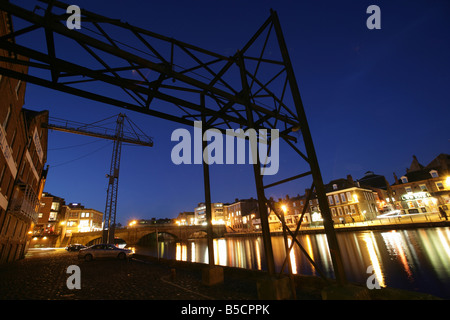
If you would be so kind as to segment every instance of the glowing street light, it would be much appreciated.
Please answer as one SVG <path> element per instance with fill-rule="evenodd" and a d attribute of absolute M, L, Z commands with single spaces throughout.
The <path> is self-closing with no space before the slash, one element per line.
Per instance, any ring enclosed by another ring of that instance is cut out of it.
<path fill-rule="evenodd" d="M 137 224 L 137 222 L 138 221 L 134 220 L 129 223 L 129 227 L 131 227 Z"/>
<path fill-rule="evenodd" d="M 450 176 L 447 176 L 445 182 L 445 183 L 448 189 L 449 187 L 450 189 Z"/>

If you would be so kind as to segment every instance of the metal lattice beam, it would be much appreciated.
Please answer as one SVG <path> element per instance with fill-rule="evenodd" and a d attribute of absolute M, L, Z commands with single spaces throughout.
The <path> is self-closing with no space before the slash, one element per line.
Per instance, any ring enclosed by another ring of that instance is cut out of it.
<path fill-rule="evenodd" d="M 0 1 L 0 9 L 31 24 L 21 29 L 0 37 L 0 48 L 16 54 L 8 57 L 0 57 L 0 61 L 7 62 L 0 70 L 1 74 L 41 86 L 183 124 L 193 126 L 195 120 L 201 119 L 204 129 L 215 128 L 224 133 L 229 128 L 278 129 L 281 137 L 301 158 L 299 162 L 307 166 L 305 173 L 264 185 L 258 169 L 254 171 L 269 274 L 274 274 L 273 257 L 267 220 L 267 200 L 264 193 L 265 188 L 308 176 L 312 177 L 321 210 L 336 278 L 342 284 L 346 282 L 338 244 L 313 143 L 297 83 L 277 14 L 272 10 L 270 16 L 244 46 L 231 57 L 220 54 L 140 28 L 81 9 L 82 29 L 70 30 L 65 26 L 67 4 L 53 0 L 39 0 L 48 4 L 42 16 L 37 10 L 32 12 L 7 1 Z M 45 46 L 41 50 L 20 42 L 21 36 L 44 30 L 42 42 Z M 57 49 L 60 39 L 73 44 L 71 54 L 66 56 Z M 16 72 L 10 65 L 27 65 L 31 74 Z M 297 144 L 299 132 L 302 136 L 303 148 Z M 209 195 L 209 184 L 205 184 L 205 196 Z M 268 46 L 272 48 L 270 57 L 266 54 Z M 122 35 L 119 40 L 112 35 Z M 292 236 L 296 235 L 285 226 Z"/>

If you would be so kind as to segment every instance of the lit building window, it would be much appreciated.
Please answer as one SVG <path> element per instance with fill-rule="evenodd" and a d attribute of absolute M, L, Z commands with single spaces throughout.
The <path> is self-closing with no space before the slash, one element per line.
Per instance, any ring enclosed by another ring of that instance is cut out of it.
<path fill-rule="evenodd" d="M 339 196 L 338 195 L 334 195 L 335 203 L 338 204 L 340 203 Z"/>
<path fill-rule="evenodd" d="M 333 199 L 333 197 L 332 196 L 328 196 L 329 204 L 332 205 L 334 204 Z"/>
<path fill-rule="evenodd" d="M 432 170 L 431 169 L 430 174 L 433 178 L 435 178 L 439 177 L 438 172 L 436 170 Z"/>
<path fill-rule="evenodd" d="M 352 197 L 350 192 L 346 192 L 347 201 L 351 201 Z"/>
<path fill-rule="evenodd" d="M 56 220 L 57 214 L 56 212 L 50 212 L 49 217 L 49 219 L 47 220 L 52 221 Z"/>
<path fill-rule="evenodd" d="M 408 178 L 405 176 L 403 176 L 399 179 L 401 179 L 402 183 L 408 183 Z"/>
<path fill-rule="evenodd" d="M 57 202 L 52 202 L 51 209 L 52 210 L 58 211 L 59 209 L 59 203 Z"/>

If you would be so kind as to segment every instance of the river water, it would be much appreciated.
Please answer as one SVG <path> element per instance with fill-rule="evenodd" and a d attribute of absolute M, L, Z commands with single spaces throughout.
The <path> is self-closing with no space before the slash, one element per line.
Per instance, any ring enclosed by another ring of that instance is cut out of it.
<path fill-rule="evenodd" d="M 407 230 L 343 232 L 337 233 L 345 270 L 348 280 L 365 284 L 370 277 L 370 283 L 390 287 L 429 293 L 445 299 L 450 299 L 450 227 L 443 228 L 427 228 Z M 262 236 L 245 236 L 214 239 L 214 251 L 215 263 L 219 265 L 261 270 L 266 270 L 265 257 Z M 197 239 L 184 242 L 166 241 L 158 241 L 158 252 L 160 257 L 186 261 L 208 263 L 208 251 L 206 239 Z M 309 234 L 298 236 L 299 241 L 320 269 L 330 278 L 334 278 L 333 268 L 325 234 Z M 289 257 L 294 274 L 319 275 L 318 271 L 305 257 L 296 244 Z M 272 236 L 272 242 L 276 269 L 280 271 L 285 255 L 284 240 L 282 236 Z M 154 256 L 158 255 L 156 241 L 154 245 L 135 247 L 135 253 Z"/>

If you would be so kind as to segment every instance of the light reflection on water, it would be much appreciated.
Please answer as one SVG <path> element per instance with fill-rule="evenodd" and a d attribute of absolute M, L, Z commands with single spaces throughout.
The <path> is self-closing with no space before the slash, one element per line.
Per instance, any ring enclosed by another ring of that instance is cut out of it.
<path fill-rule="evenodd" d="M 343 232 L 337 234 L 346 273 L 349 281 L 365 283 L 372 274 L 367 273 L 368 267 L 372 266 L 373 273 L 380 286 L 387 286 L 430 293 L 450 300 L 450 228 L 445 228 L 429 228 L 410 230 Z M 253 236 L 214 239 L 213 243 L 215 263 L 219 265 L 261 270 L 266 270 L 266 265 L 262 238 Z M 195 262 L 208 263 L 208 251 L 206 239 L 198 239 L 185 242 L 159 242 L 159 249 L 160 257 Z M 329 252 L 326 235 L 322 234 L 299 235 L 298 240 L 309 255 L 321 270 L 330 278 L 334 277 L 333 268 Z M 318 271 L 306 258 L 296 244 L 288 257 L 294 274 L 319 275 Z M 272 242 L 275 264 L 279 272 L 285 257 L 285 248 L 283 236 L 273 236 Z M 152 247 L 135 247 L 136 253 L 156 256 L 156 244 Z"/>

